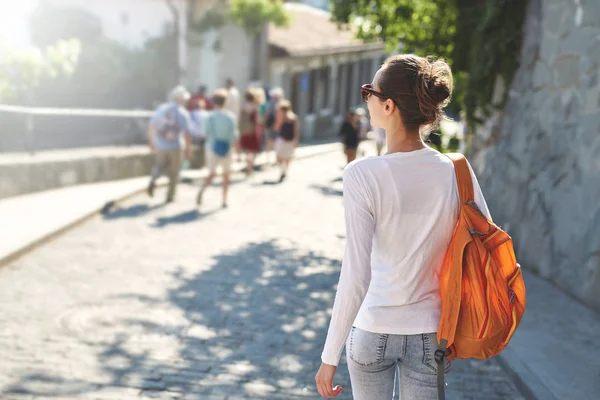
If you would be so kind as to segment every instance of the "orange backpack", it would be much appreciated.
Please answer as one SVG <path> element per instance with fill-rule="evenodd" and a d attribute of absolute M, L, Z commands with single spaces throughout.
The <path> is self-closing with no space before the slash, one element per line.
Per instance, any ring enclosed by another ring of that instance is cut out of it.
<path fill-rule="evenodd" d="M 440 400 L 445 399 L 444 386 L 444 359 L 465 358 L 485 359 L 498 354 L 504 349 L 514 333 L 522 317 L 525 307 L 525 288 L 520 266 L 516 261 L 511 237 L 481 213 L 474 201 L 473 185 L 467 159 L 461 154 L 448 154 L 449 158 L 453 161 L 457 180 L 460 203 L 459 219 L 444 259 L 440 274 L 440 291 L 442 306 L 442 312 L 437 334 L 439 346 L 434 355 L 438 366 L 438 388 Z"/>

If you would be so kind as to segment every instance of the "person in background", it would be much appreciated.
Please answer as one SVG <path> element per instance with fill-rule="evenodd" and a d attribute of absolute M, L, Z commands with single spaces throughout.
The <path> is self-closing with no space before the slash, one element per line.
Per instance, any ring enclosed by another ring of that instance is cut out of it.
<path fill-rule="evenodd" d="M 223 186 L 222 207 L 227 208 L 227 198 L 230 179 L 230 174 L 232 159 L 233 148 L 238 139 L 239 134 L 238 130 L 236 117 L 229 111 L 225 109 L 227 98 L 227 91 L 224 89 L 219 89 L 214 94 L 212 99 L 215 108 L 204 120 L 204 130 L 206 139 L 205 152 L 205 159 L 209 174 L 199 191 L 196 200 L 197 204 L 201 205 L 205 189 L 210 185 L 216 175 L 216 171 L 219 166 L 222 168 L 223 176 Z"/>
<path fill-rule="evenodd" d="M 339 136 L 344 147 L 344 152 L 346 156 L 348 164 L 355 160 L 358 146 L 360 141 L 360 125 L 359 116 L 353 108 L 348 113 L 345 120 L 342 124 L 339 132 Z"/>
<path fill-rule="evenodd" d="M 190 116 L 184 106 L 191 96 L 183 86 L 177 86 L 170 93 L 168 102 L 159 106 L 150 121 L 148 128 L 148 139 L 150 148 L 155 154 L 155 164 L 152 170 L 152 175 L 147 190 L 148 196 L 153 197 L 156 181 L 165 172 L 169 179 L 166 203 L 173 202 L 175 195 L 180 173 L 183 164 L 182 157 L 189 163 L 192 155 L 192 139 L 191 134 L 193 127 Z M 182 148 L 186 149 L 183 155 Z"/>
<path fill-rule="evenodd" d="M 265 139 L 266 161 L 268 164 L 270 157 L 270 153 L 274 148 L 274 144 L 280 133 L 274 128 L 279 107 L 279 103 L 283 100 L 284 92 L 282 88 L 276 87 L 270 90 L 269 95 L 270 98 L 267 105 L 264 124 L 265 134 Z"/>
<path fill-rule="evenodd" d="M 192 132 L 193 139 L 197 140 L 198 144 L 202 144 L 204 140 L 204 120 L 209 112 L 206 109 L 206 102 L 201 98 L 198 102 L 198 108 L 197 108 L 189 112 L 192 120 L 194 124 L 194 128 Z"/>
<path fill-rule="evenodd" d="M 255 156 L 260 152 L 260 139 L 258 130 L 259 124 L 259 105 L 255 93 L 252 89 L 248 89 L 245 95 L 245 103 L 242 107 L 239 118 L 240 146 L 242 151 L 246 156 L 247 167 L 246 168 L 246 175 L 249 176 L 253 173 L 254 163 Z"/>
<path fill-rule="evenodd" d="M 234 81 L 230 77 L 226 81 L 226 86 L 227 96 L 225 109 L 229 111 L 237 118 L 239 117 L 241 108 L 240 94 L 238 90 L 235 85 Z M 238 147 L 236 147 L 237 159 L 238 162 L 241 162 L 241 149 Z"/>
<path fill-rule="evenodd" d="M 252 87 L 250 89 L 255 98 L 256 103 L 258 106 L 258 120 L 261 136 L 262 139 L 262 132 L 264 130 L 264 126 L 268 104 L 266 98 L 266 93 L 262 87 Z M 262 145 L 262 140 L 261 141 L 261 147 Z"/>
<path fill-rule="evenodd" d="M 286 178 L 290 163 L 299 141 L 300 133 L 299 120 L 292 110 L 291 103 L 285 99 L 279 102 L 279 108 L 274 126 L 274 128 L 279 134 L 275 143 L 275 148 L 277 163 L 279 164 L 281 173 L 279 182 L 282 182 Z"/>
<path fill-rule="evenodd" d="M 368 119 L 366 116 L 366 112 L 364 108 L 360 107 L 355 109 L 358 121 L 359 131 L 359 143 L 358 148 L 360 148 L 360 142 L 367 139 L 367 136 L 370 129 L 370 124 Z M 361 152 L 361 156 L 365 156 L 367 154 L 363 146 Z"/>
<path fill-rule="evenodd" d="M 386 133 L 385 129 L 381 128 L 376 128 L 374 129 L 375 139 L 375 144 L 376 148 L 377 156 L 380 156 L 383 149 L 385 145 L 386 139 Z"/>
<path fill-rule="evenodd" d="M 209 111 L 213 109 L 213 105 L 211 100 L 206 96 L 206 86 L 200 86 L 196 94 L 192 95 L 188 101 L 186 107 L 189 112 L 195 111 L 200 108 L 200 102 L 204 102 L 204 108 L 202 109 Z"/>
<path fill-rule="evenodd" d="M 227 93 L 225 109 L 231 112 L 235 116 L 239 115 L 240 109 L 240 94 L 238 90 L 235 85 L 234 81 L 231 79 L 227 79 L 226 84 L 226 93 Z"/>
<path fill-rule="evenodd" d="M 368 118 L 367 118 L 365 109 L 361 107 L 357 107 L 355 111 L 356 113 L 358 122 L 360 137 L 361 140 L 366 138 L 368 133 L 370 129 L 370 124 Z"/>

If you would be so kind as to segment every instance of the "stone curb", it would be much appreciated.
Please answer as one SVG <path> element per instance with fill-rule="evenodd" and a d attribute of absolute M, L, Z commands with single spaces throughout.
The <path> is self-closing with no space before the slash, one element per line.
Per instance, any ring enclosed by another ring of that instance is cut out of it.
<path fill-rule="evenodd" d="M 539 379 L 521 360 L 515 351 L 512 350 L 509 344 L 496 358 L 499 364 L 509 377 L 515 384 L 520 393 L 528 400 L 558 400 Z"/>
<path fill-rule="evenodd" d="M 4 266 L 42 245 L 65 233 L 95 216 L 107 211 L 112 207 L 128 199 L 146 192 L 146 185 L 134 189 L 130 192 L 114 199 L 107 199 L 103 206 L 93 208 L 88 212 L 79 216 L 74 220 L 64 224 L 64 225 L 33 240 L 14 251 L 0 258 L 0 267 Z M 340 149 L 339 143 L 329 143 L 325 144 L 318 144 L 299 147 L 296 151 L 295 160 L 306 159 L 320 155 L 329 153 Z M 206 177 L 207 173 L 204 169 L 199 172 L 194 171 L 185 173 L 181 176 L 181 181 L 187 181 Z M 236 165 L 232 168 L 232 172 L 237 173 L 243 171 L 244 165 Z M 161 181 L 157 182 L 157 187 L 163 187 L 167 185 L 166 178 Z M 260 167 L 265 166 L 265 161 L 255 164 Z"/>

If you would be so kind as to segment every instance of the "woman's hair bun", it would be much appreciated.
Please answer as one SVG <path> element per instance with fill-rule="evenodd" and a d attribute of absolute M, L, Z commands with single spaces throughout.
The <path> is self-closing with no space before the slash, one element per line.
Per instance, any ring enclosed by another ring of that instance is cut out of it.
<path fill-rule="evenodd" d="M 450 89 L 446 83 L 437 77 L 433 77 L 429 82 L 428 86 L 430 92 L 433 99 L 439 103 L 442 103 L 451 96 Z"/>
<path fill-rule="evenodd" d="M 383 65 L 384 70 L 378 79 L 378 83 L 382 91 L 395 100 L 402 116 L 403 122 L 409 126 L 435 126 L 444 115 L 443 108 L 450 102 L 453 88 L 453 81 L 451 69 L 447 63 L 441 59 L 436 60 L 432 57 L 422 57 L 411 54 L 392 55 Z"/>

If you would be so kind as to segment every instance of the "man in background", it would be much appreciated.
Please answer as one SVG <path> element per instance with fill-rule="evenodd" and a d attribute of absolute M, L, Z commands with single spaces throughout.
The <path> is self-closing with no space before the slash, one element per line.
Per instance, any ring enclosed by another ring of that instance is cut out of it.
<path fill-rule="evenodd" d="M 189 114 L 184 107 L 191 96 L 183 86 L 177 86 L 170 92 L 168 102 L 159 106 L 149 123 L 148 130 L 148 139 L 150 148 L 155 154 L 155 164 L 152 171 L 152 176 L 147 189 L 148 195 L 153 198 L 156 181 L 161 175 L 167 174 L 169 181 L 166 203 L 173 202 L 184 158 L 189 164 L 192 154 L 192 140 L 191 133 L 193 126 Z"/>

